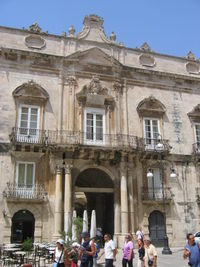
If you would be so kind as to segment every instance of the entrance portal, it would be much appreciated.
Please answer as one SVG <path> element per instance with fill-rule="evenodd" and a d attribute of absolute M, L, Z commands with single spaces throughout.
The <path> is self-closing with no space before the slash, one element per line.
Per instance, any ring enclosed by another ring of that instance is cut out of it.
<path fill-rule="evenodd" d="M 113 182 L 109 176 L 103 171 L 98 169 L 93 168 L 84 171 L 79 175 L 76 181 L 75 186 L 75 208 L 77 211 L 78 216 L 83 216 L 83 210 L 86 209 L 88 213 L 88 221 L 90 225 L 90 217 L 93 209 L 96 211 L 96 219 L 97 227 L 102 229 L 102 233 L 108 233 L 113 235 L 114 231 L 114 208 L 113 187 Z M 80 201 L 77 196 L 81 193 L 84 196 L 81 207 Z"/>
<path fill-rule="evenodd" d="M 164 222 L 164 218 L 163 213 L 162 213 L 159 211 L 154 211 L 150 214 L 149 219 L 149 232 L 152 243 L 156 246 L 160 246 L 160 247 L 164 246 L 164 238 L 165 230 L 164 232 L 165 227 Z"/>
<path fill-rule="evenodd" d="M 13 217 L 12 220 L 12 225 L 11 242 L 14 243 L 22 243 L 27 237 L 31 237 L 34 242 L 34 235 L 35 219 L 33 215 L 30 211 L 26 210 L 21 210 L 17 212 L 16 212 Z"/>

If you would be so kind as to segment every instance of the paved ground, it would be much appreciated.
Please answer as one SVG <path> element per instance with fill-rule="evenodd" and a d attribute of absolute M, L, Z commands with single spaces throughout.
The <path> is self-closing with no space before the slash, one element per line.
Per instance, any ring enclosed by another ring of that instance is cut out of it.
<path fill-rule="evenodd" d="M 186 267 L 188 266 L 187 262 L 189 261 L 183 259 L 183 248 L 171 248 L 172 252 L 172 255 L 162 255 L 162 249 L 160 248 L 157 249 L 158 255 L 158 259 L 157 266 L 160 267 Z M 117 255 L 117 260 L 115 265 L 116 267 L 120 267 L 122 266 L 121 261 L 122 255 L 122 251 L 121 253 L 120 249 Z M 137 250 L 135 250 L 135 258 L 133 262 L 133 266 L 136 267 L 137 267 L 137 263 L 138 255 Z M 100 261 L 99 262 L 100 264 Z"/>
<path fill-rule="evenodd" d="M 183 248 L 179 248 L 181 247 L 177 248 L 171 248 L 172 252 L 172 255 L 162 255 L 162 250 L 161 248 L 157 248 L 158 255 L 158 259 L 157 266 L 160 267 L 188 267 L 188 266 L 187 262 L 189 261 L 183 259 Z M 117 260 L 115 264 L 115 267 L 120 267 L 122 266 L 121 262 L 122 256 L 122 251 L 119 249 L 117 256 Z M 138 255 L 137 250 L 135 250 L 135 258 L 133 262 L 133 266 L 136 267 L 137 267 L 137 263 Z M 98 261 L 99 265 L 99 267 L 104 266 L 104 260 L 102 256 L 102 260 Z M 52 264 L 47 264 L 44 266 L 48 267 L 52 267 Z M 42 267 L 45 265 L 41 264 L 40 267 Z"/>

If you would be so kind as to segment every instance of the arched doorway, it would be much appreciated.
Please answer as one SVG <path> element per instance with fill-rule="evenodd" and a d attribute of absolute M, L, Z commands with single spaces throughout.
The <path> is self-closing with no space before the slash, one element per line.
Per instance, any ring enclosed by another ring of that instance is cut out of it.
<path fill-rule="evenodd" d="M 26 210 L 21 210 L 17 212 L 16 212 L 13 217 L 12 220 L 12 227 L 11 232 L 12 230 L 11 237 L 11 242 L 14 243 L 22 243 L 27 237 L 31 237 L 34 242 L 34 233 L 35 223 L 35 219 L 33 215 L 30 211 Z"/>
<path fill-rule="evenodd" d="M 156 210 L 151 213 L 149 217 L 149 232 L 151 240 L 154 245 L 162 247 L 163 245 L 164 247 L 164 238 L 165 230 L 164 232 L 165 227 L 164 222 L 164 216 L 161 212 Z"/>
<path fill-rule="evenodd" d="M 113 189 L 114 185 L 111 179 L 108 174 L 101 170 L 95 168 L 91 168 L 86 170 L 79 174 L 76 180 L 75 187 L 75 200 L 74 206 L 77 211 L 78 215 L 82 217 L 84 208 L 88 213 L 88 220 L 90 224 L 90 218 L 92 210 L 96 210 L 96 219 L 97 227 L 100 227 L 102 229 L 102 233 L 110 233 L 112 236 L 114 232 L 114 204 Z M 81 200 L 78 196 L 82 195 L 82 209 L 80 204 Z"/>

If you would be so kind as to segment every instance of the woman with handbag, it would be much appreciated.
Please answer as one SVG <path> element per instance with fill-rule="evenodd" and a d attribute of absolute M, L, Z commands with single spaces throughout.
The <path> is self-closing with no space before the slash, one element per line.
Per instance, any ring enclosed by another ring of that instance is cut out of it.
<path fill-rule="evenodd" d="M 145 258 L 144 256 L 145 262 L 145 267 L 151 267 L 149 266 L 156 267 L 157 265 L 157 252 L 155 246 L 151 244 L 151 239 L 148 237 L 146 237 L 144 241 L 145 245 Z"/>
<path fill-rule="evenodd" d="M 69 265 L 68 258 L 68 254 L 64 247 L 64 241 L 62 239 L 58 239 L 56 243 L 57 246 L 56 247 L 54 254 L 54 258 L 53 258 L 54 260 L 53 267 L 68 267 Z"/>

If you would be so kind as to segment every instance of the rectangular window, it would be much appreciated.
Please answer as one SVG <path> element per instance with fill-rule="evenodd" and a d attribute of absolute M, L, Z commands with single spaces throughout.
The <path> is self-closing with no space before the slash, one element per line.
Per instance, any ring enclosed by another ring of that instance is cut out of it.
<path fill-rule="evenodd" d="M 99 145 L 104 143 L 105 139 L 105 111 L 101 109 L 97 109 L 87 108 L 85 109 L 84 120 L 84 126 L 85 138 L 85 142 L 88 144 L 92 144 Z"/>
<path fill-rule="evenodd" d="M 160 169 L 153 169 L 153 177 L 148 178 L 148 194 L 150 199 L 161 199 L 162 197 L 162 179 L 160 173 Z"/>
<path fill-rule="evenodd" d="M 196 150 L 199 154 L 200 150 L 200 123 L 196 123 L 194 126 L 195 136 Z"/>
<path fill-rule="evenodd" d="M 34 186 L 35 168 L 35 163 L 28 162 L 18 162 L 17 165 L 17 175 L 16 180 L 18 188 L 23 187 L 28 188 L 32 188 Z"/>
<path fill-rule="evenodd" d="M 148 118 L 144 118 L 143 122 L 144 126 L 144 133 L 146 148 L 149 149 L 154 149 L 157 142 L 158 137 L 160 134 L 160 128 L 159 121 L 158 119 Z"/>
<path fill-rule="evenodd" d="M 39 111 L 40 111 L 39 107 L 33 106 L 28 106 L 24 105 L 19 107 L 19 117 L 18 128 L 19 126 L 18 135 L 18 141 L 24 141 L 28 142 L 33 143 L 38 141 L 39 133 Z"/>

